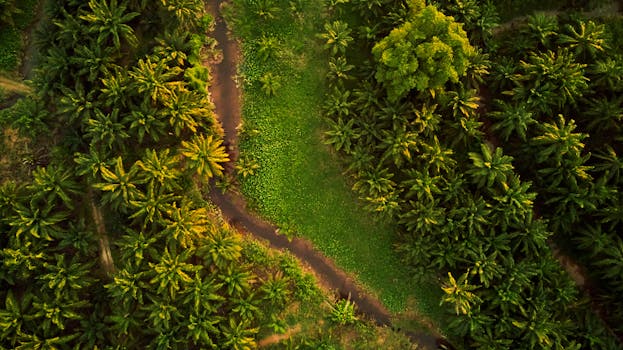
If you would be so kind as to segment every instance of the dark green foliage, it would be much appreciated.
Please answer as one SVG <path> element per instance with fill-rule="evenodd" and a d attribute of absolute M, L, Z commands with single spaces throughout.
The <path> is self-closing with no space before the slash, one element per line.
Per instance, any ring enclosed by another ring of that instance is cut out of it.
<path fill-rule="evenodd" d="M 618 192 L 620 140 L 620 103 L 618 95 L 619 56 L 608 56 L 606 30 L 598 20 L 536 13 L 482 39 L 483 28 L 477 28 L 484 1 L 437 1 L 442 11 L 466 22 L 486 58 L 474 71 L 479 71 L 480 80 L 464 76 L 441 81 L 430 91 L 413 86 L 396 89 L 392 84 L 409 84 L 408 80 L 388 79 L 376 87 L 364 80 L 387 70 L 376 47 L 388 37 L 360 36 L 354 47 L 375 47 L 372 52 L 360 51 L 346 52 L 347 61 L 359 55 L 374 56 L 378 64 L 359 65 L 351 74 L 355 79 L 331 90 L 326 100 L 343 103 L 328 103 L 327 116 L 331 118 L 329 138 L 354 169 L 354 189 L 373 211 L 382 212 L 399 224 L 402 231 L 397 246 L 405 262 L 420 272 L 443 276 L 444 302 L 454 315 L 447 326 L 459 346 L 483 349 L 593 348 L 598 349 L 620 348 L 610 330 L 619 331 L 620 303 L 613 300 L 620 287 L 619 238 L 615 232 L 621 225 Z M 588 253 L 586 260 L 600 282 L 598 300 L 607 302 L 609 328 L 596 318 L 572 281 L 558 263 L 547 243 L 554 239 L 573 244 L 568 237 L 580 237 L 581 248 Z M 397 21 L 395 14 L 401 6 L 393 5 L 378 14 L 376 22 L 385 24 L 379 33 L 408 27 L 408 15 Z M 592 227 L 602 227 L 607 223 L 608 229 L 599 231 L 600 247 L 607 242 L 609 248 L 591 248 Z M 418 41 L 400 48 L 414 52 L 423 46 Z M 412 69 L 405 61 L 396 68 Z M 419 94 L 407 94 L 415 87 Z M 582 236 L 575 233 L 585 226 Z"/>

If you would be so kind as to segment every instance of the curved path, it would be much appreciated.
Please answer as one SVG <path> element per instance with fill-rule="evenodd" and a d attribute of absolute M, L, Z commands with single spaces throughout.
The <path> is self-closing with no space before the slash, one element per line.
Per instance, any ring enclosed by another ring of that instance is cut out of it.
<path fill-rule="evenodd" d="M 307 239 L 295 238 L 289 241 L 285 236 L 277 234 L 277 228 L 251 214 L 246 208 L 246 203 L 241 196 L 230 192 L 223 194 L 212 185 L 210 195 L 212 202 L 220 208 L 224 216 L 232 225 L 269 242 L 272 248 L 287 250 L 309 266 L 320 280 L 322 284 L 332 290 L 336 290 L 341 298 L 349 298 L 356 304 L 359 311 L 380 325 L 391 326 L 391 316 L 389 312 L 379 301 L 363 291 L 360 287 L 356 285 L 355 281 L 329 259 L 313 248 L 312 244 Z M 240 57 L 236 42 L 230 40 L 225 22 L 221 16 L 220 9 L 223 0 L 211 1 L 207 8 L 216 20 L 216 26 L 213 34 L 222 53 L 222 58 L 219 63 L 214 63 L 211 68 L 212 80 L 210 90 L 215 106 L 216 113 L 224 129 L 224 137 L 231 160 L 226 166 L 226 171 L 232 172 L 234 162 L 237 156 L 237 146 L 238 140 L 237 129 L 241 119 L 240 107 L 241 103 L 241 96 L 235 80 L 237 63 L 236 59 Z M 424 333 L 410 333 L 406 334 L 423 349 L 435 349 L 438 339 L 431 335 Z"/>

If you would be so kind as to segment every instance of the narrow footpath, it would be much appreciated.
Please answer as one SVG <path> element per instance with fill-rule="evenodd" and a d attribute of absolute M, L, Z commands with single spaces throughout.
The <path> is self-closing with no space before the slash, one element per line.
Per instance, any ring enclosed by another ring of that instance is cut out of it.
<path fill-rule="evenodd" d="M 235 227 L 246 233 L 267 241 L 272 248 L 289 251 L 309 267 L 325 286 L 337 292 L 341 298 L 349 297 L 357 306 L 359 312 L 380 325 L 391 327 L 391 316 L 388 310 L 375 298 L 363 291 L 348 274 L 335 265 L 332 261 L 316 250 L 308 240 L 301 238 L 288 239 L 284 236 L 277 234 L 277 228 L 253 215 L 247 209 L 245 200 L 241 195 L 230 192 L 224 194 L 212 184 L 210 197 L 214 204 L 218 206 L 227 220 Z M 238 154 L 238 141 L 237 128 L 241 120 L 241 95 L 235 80 L 237 64 L 236 60 L 240 57 L 236 42 L 229 38 L 227 27 L 220 10 L 223 0 L 210 1 L 207 10 L 215 17 L 216 23 L 213 35 L 218 42 L 218 47 L 222 53 L 220 61 L 211 65 L 212 82 L 210 89 L 216 112 L 224 130 L 224 139 L 231 159 L 224 169 L 233 172 L 233 164 Z M 408 337 L 422 349 L 437 349 L 437 344 L 444 341 L 430 334 L 407 332 Z"/>

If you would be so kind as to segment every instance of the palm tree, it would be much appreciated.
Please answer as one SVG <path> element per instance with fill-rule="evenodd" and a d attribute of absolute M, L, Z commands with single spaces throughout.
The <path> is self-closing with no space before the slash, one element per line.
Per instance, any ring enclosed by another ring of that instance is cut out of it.
<path fill-rule="evenodd" d="M 74 257 L 69 263 L 65 261 L 66 254 L 55 254 L 56 263 L 44 263 L 45 272 L 38 276 L 37 279 L 42 282 L 42 286 L 53 292 L 56 298 L 61 298 L 61 295 L 76 295 L 80 290 L 88 287 L 94 283 L 94 280 L 88 276 L 94 264 L 93 262 L 87 263 L 80 261 Z"/>
<path fill-rule="evenodd" d="M 168 98 L 163 101 L 164 107 L 161 111 L 163 117 L 169 119 L 169 123 L 174 129 L 176 136 L 180 136 L 182 132 L 188 130 L 195 134 L 200 126 L 209 126 L 204 122 L 209 120 L 212 113 L 208 106 L 210 106 L 209 101 L 205 100 L 197 93 L 178 88 L 173 89 Z"/>
<path fill-rule="evenodd" d="M 143 300 L 144 292 L 148 289 L 148 285 L 145 279 L 145 272 L 138 272 L 130 265 L 128 265 L 123 268 L 116 271 L 112 277 L 113 281 L 103 286 L 108 290 L 108 294 L 111 298 L 114 305 L 120 305 L 125 308 L 129 308 L 134 305 L 143 305 Z M 131 264 L 131 260 L 126 260 Z"/>
<path fill-rule="evenodd" d="M 258 331 L 258 328 L 250 328 L 249 321 L 243 320 L 237 321 L 233 318 L 229 318 L 229 324 L 221 324 L 221 332 L 223 339 L 222 346 L 233 350 L 248 350 L 256 347 L 254 336 Z"/>
<path fill-rule="evenodd" d="M 173 301 L 166 297 L 163 298 L 161 295 L 153 296 L 147 295 L 151 302 L 141 306 L 146 313 L 146 318 L 150 323 L 151 327 L 150 328 L 157 332 L 163 332 L 178 328 L 184 318 L 181 312 Z"/>
<path fill-rule="evenodd" d="M 192 202 L 183 200 L 181 205 L 178 209 L 177 203 L 173 203 L 167 213 L 168 219 L 165 219 L 166 226 L 162 233 L 166 237 L 168 242 L 174 242 L 174 246 L 178 245 L 185 249 L 194 247 L 196 242 L 210 230 L 212 224 L 208 216 L 208 211 L 204 208 L 192 209 Z"/>
<path fill-rule="evenodd" d="M 62 229 L 60 224 L 67 219 L 69 213 L 56 210 L 55 202 L 46 202 L 30 201 L 28 206 L 18 204 L 14 209 L 15 214 L 7 218 L 8 224 L 14 227 L 13 231 L 18 242 L 24 232 L 28 235 L 27 239 L 33 238 L 37 240 L 41 239 L 48 241 L 52 241 Z"/>
<path fill-rule="evenodd" d="M 100 80 L 102 86 L 99 90 L 102 101 L 105 107 L 120 106 L 125 106 L 128 96 L 130 92 L 128 88 L 129 78 L 128 80 L 127 71 L 119 67 L 105 70 Z"/>
<path fill-rule="evenodd" d="M 461 275 L 457 281 L 450 272 L 448 272 L 448 280 L 443 284 L 442 289 L 445 293 L 442 299 L 442 303 L 447 303 L 453 305 L 455 313 L 458 315 L 463 315 L 470 314 L 473 307 L 478 305 L 482 300 L 473 291 L 479 288 L 479 286 L 471 285 L 468 280 L 468 274 L 467 272 Z"/>
<path fill-rule="evenodd" d="M 527 27 L 522 30 L 523 34 L 527 37 L 534 43 L 532 46 L 533 48 L 538 45 L 544 48 L 550 48 L 550 45 L 557 36 L 557 32 L 559 28 L 558 25 L 557 17 L 540 12 L 533 15 L 529 15 L 527 21 Z"/>
<path fill-rule="evenodd" d="M 147 192 L 145 193 L 139 191 L 134 199 L 130 201 L 130 205 L 134 212 L 129 217 L 142 224 L 143 229 L 147 228 L 149 224 L 156 224 L 161 226 L 165 223 L 164 218 L 166 214 L 170 209 L 172 203 L 181 197 L 171 192 L 167 192 L 160 188 L 156 188 L 155 184 L 147 184 Z"/>
<path fill-rule="evenodd" d="M 202 348 L 209 348 L 214 349 L 218 348 L 217 343 L 217 338 L 220 333 L 218 326 L 221 321 L 221 318 L 210 313 L 206 312 L 195 313 L 190 314 L 186 323 L 186 327 L 188 330 L 188 334 L 192 339 L 194 343 Z"/>
<path fill-rule="evenodd" d="M 88 120 L 94 117 L 98 104 L 96 100 L 96 94 L 95 90 L 89 91 L 87 92 L 83 84 L 76 80 L 74 90 L 62 85 L 60 87 L 62 95 L 58 100 L 58 108 L 57 112 L 70 123 L 78 122 L 81 126 L 85 125 Z"/>
<path fill-rule="evenodd" d="M 0 309 L 0 334 L 2 339 L 9 342 L 10 346 L 16 346 L 19 339 L 22 337 L 27 326 L 23 325 L 28 321 L 33 295 L 31 290 L 26 290 L 21 298 L 16 298 L 11 288 L 6 293 L 4 303 L 4 307 Z M 22 329 L 24 326 L 24 331 Z"/>
<path fill-rule="evenodd" d="M 104 76 L 114 65 L 118 57 L 114 48 L 97 45 L 83 45 L 76 48 L 74 54 L 70 59 L 70 62 L 75 66 L 75 75 L 78 77 L 86 76 L 87 81 L 92 82 L 99 81 L 100 77 Z"/>
<path fill-rule="evenodd" d="M 144 94 L 151 99 L 152 103 L 159 101 L 166 101 L 171 95 L 176 87 L 180 88 L 184 85 L 179 81 L 173 80 L 182 72 L 180 67 L 169 67 L 164 60 L 160 60 L 156 63 L 152 62 L 151 58 L 139 59 L 137 65 L 130 72 L 131 83 L 138 93 Z"/>
<path fill-rule="evenodd" d="M 94 181 L 95 179 L 99 179 L 102 169 L 109 166 L 108 160 L 108 156 L 105 154 L 101 154 L 92 144 L 89 148 L 89 153 L 82 153 L 78 152 L 74 153 L 74 161 L 77 165 L 76 166 L 76 174 L 80 176 L 87 176 L 90 182 Z"/>
<path fill-rule="evenodd" d="M 329 70 L 327 76 L 331 86 L 339 85 L 344 81 L 352 79 L 348 72 L 355 68 L 355 66 L 348 63 L 343 55 L 339 57 L 329 57 Z"/>
<path fill-rule="evenodd" d="M 621 128 L 620 124 L 623 119 L 623 97 L 607 98 L 609 97 L 598 97 L 588 101 L 588 105 L 586 110 L 584 113 L 587 120 L 588 118 L 588 128 L 592 131 L 602 132 L 607 131 L 619 131 Z"/>
<path fill-rule="evenodd" d="M 441 99 L 445 105 L 452 107 L 452 115 L 456 118 L 460 117 L 471 118 L 475 115 L 475 113 L 479 106 L 480 97 L 477 94 L 476 89 L 466 89 L 462 86 L 455 91 L 449 91 L 444 94 Z"/>
<path fill-rule="evenodd" d="M 279 271 L 273 274 L 269 274 L 268 278 L 261 283 L 260 291 L 263 295 L 263 299 L 270 303 L 274 306 L 279 306 L 284 305 L 287 301 L 290 294 L 289 285 L 289 279 L 283 276 L 283 272 Z"/>
<path fill-rule="evenodd" d="M 124 169 L 122 157 L 118 157 L 114 163 L 114 171 L 109 170 L 108 167 L 101 168 L 101 172 L 104 182 L 94 184 L 93 187 L 104 192 L 102 199 L 103 202 L 111 205 L 113 209 L 125 211 L 129 206 L 131 201 L 139 197 L 139 192 L 136 181 L 137 177 L 138 167 L 132 166 L 128 172 Z"/>
<path fill-rule="evenodd" d="M 595 172 L 601 172 L 607 181 L 613 180 L 613 183 L 617 184 L 620 183 L 621 176 L 623 173 L 623 158 L 619 157 L 614 149 L 609 145 L 605 145 L 605 149 L 602 151 L 597 151 L 594 155 L 594 157 L 601 160 L 595 164 L 593 168 Z"/>
<path fill-rule="evenodd" d="M 378 197 L 388 194 L 395 191 L 396 183 L 392 179 L 395 175 L 389 171 L 390 169 L 379 164 L 376 168 L 361 172 L 357 174 L 357 178 L 352 188 L 363 196 Z"/>
<path fill-rule="evenodd" d="M 157 247 L 156 242 L 158 242 L 158 237 L 147 235 L 142 231 L 137 231 L 127 228 L 126 228 L 124 233 L 114 244 L 119 247 L 121 256 L 121 261 L 126 262 L 126 266 L 133 266 L 140 267 L 143 260 L 149 260 L 156 256 L 157 256 Z"/>
<path fill-rule="evenodd" d="M 261 89 L 266 96 L 275 96 L 277 91 L 281 88 L 280 76 L 271 72 L 267 72 L 260 77 L 259 81 L 261 84 Z"/>
<path fill-rule="evenodd" d="M 579 158 L 585 144 L 581 141 L 589 135 L 586 134 L 573 132 L 577 126 L 572 118 L 568 123 L 560 113 L 554 123 L 546 123 L 540 124 L 541 132 L 539 136 L 534 137 L 529 141 L 536 152 L 536 161 L 539 163 L 547 162 L 553 165 L 561 165 L 563 158 Z"/>
<path fill-rule="evenodd" d="M 89 138 L 91 143 L 97 145 L 102 145 L 105 150 L 112 150 L 116 147 L 122 151 L 125 147 L 124 140 L 131 136 L 125 131 L 126 127 L 119 119 L 119 109 L 114 108 L 110 114 L 104 114 L 100 109 L 95 109 L 94 117 L 87 120 L 85 136 Z"/>
<path fill-rule="evenodd" d="M 338 117 L 336 122 L 332 119 L 328 118 L 325 119 L 329 126 L 329 130 L 325 132 L 326 138 L 327 136 L 325 143 L 332 145 L 338 151 L 342 150 L 348 154 L 351 154 L 351 148 L 356 140 L 361 136 L 355 125 L 356 119 L 351 117 L 346 123 L 342 117 Z"/>
<path fill-rule="evenodd" d="M 324 108 L 325 112 L 329 117 L 334 116 L 338 117 L 343 116 L 347 116 L 350 114 L 351 110 L 350 110 L 353 105 L 353 101 L 350 98 L 351 93 L 349 90 L 345 90 L 334 87 L 333 91 L 328 95 L 326 97 Z"/>
<path fill-rule="evenodd" d="M 447 173 L 451 171 L 456 166 L 456 161 L 452 157 L 454 152 L 450 149 L 447 149 L 440 144 L 437 136 L 433 136 L 432 144 L 421 142 L 423 151 L 420 157 L 425 163 L 429 169 L 434 169 L 437 174 L 440 174 L 442 170 Z"/>
<path fill-rule="evenodd" d="M 437 104 L 429 105 L 428 103 L 424 103 L 419 109 L 414 109 L 415 118 L 412 122 L 417 133 L 422 135 L 426 137 L 431 137 L 434 135 L 436 135 L 440 128 L 442 117 L 438 112 L 436 114 Z"/>
<path fill-rule="evenodd" d="M 173 13 L 176 22 L 176 26 L 184 30 L 191 30 L 196 25 L 204 10 L 203 2 L 200 0 L 161 0 L 161 2 L 164 7 L 169 13 Z"/>
<path fill-rule="evenodd" d="M 242 255 L 242 248 L 239 236 L 228 229 L 223 227 L 219 229 L 214 230 L 203 237 L 197 251 L 197 255 L 203 257 L 206 265 L 210 265 L 213 264 L 220 269 L 222 269 L 239 259 Z"/>
<path fill-rule="evenodd" d="M 147 183 L 150 186 L 156 186 L 153 188 L 161 189 L 167 192 L 171 192 L 181 188 L 179 183 L 182 173 L 179 167 L 179 158 L 170 154 L 170 149 L 166 148 L 158 151 L 147 149 L 145 154 L 142 159 L 135 162 L 135 166 L 142 170 L 138 173 L 137 182 Z"/>
<path fill-rule="evenodd" d="M 602 60 L 598 60 L 588 68 L 591 75 L 591 82 L 596 86 L 608 91 L 617 92 L 623 89 L 623 58 L 618 55 L 613 55 L 607 57 Z"/>
<path fill-rule="evenodd" d="M 185 306 L 190 306 L 194 315 L 210 315 L 215 324 L 221 320 L 219 318 L 214 316 L 218 311 L 226 300 L 224 297 L 219 294 L 219 290 L 223 287 L 223 283 L 218 283 L 210 277 L 201 277 L 201 273 L 197 272 L 194 278 L 186 288 L 183 293 L 182 302 Z"/>
<path fill-rule="evenodd" d="M 419 200 L 426 199 L 433 201 L 435 195 L 440 195 L 442 191 L 439 186 L 442 181 L 442 176 L 430 176 L 428 169 L 417 170 L 417 169 L 410 168 L 405 170 L 406 179 L 399 184 L 406 189 L 406 198 L 413 198 L 414 196 Z"/>
<path fill-rule="evenodd" d="M 76 181 L 70 169 L 65 169 L 60 166 L 50 165 L 46 167 L 39 167 L 33 171 L 33 182 L 27 188 L 32 191 L 34 200 L 42 199 L 49 203 L 55 203 L 58 198 L 64 203 L 67 208 L 73 209 L 73 200 L 71 197 L 80 193 L 80 187 Z"/>
<path fill-rule="evenodd" d="M 560 44 L 565 45 L 574 50 L 576 56 L 584 59 L 593 58 L 599 53 L 604 52 L 607 48 L 605 34 L 605 26 L 602 24 L 599 25 L 594 22 L 589 20 L 588 22 L 580 21 L 577 23 L 578 27 L 576 28 L 569 24 L 565 26 L 565 28 L 569 34 L 560 34 L 558 40 Z"/>
<path fill-rule="evenodd" d="M 90 0 L 89 3 L 90 12 L 88 11 L 84 14 L 78 17 L 89 23 L 89 32 L 98 34 L 97 43 L 100 45 L 106 45 L 111 42 L 118 51 L 121 47 L 121 37 L 131 46 L 134 47 L 138 45 L 138 41 L 132 27 L 125 24 L 140 14 L 133 12 L 126 12 L 126 7 L 123 2 L 119 4 L 117 0 Z"/>
<path fill-rule="evenodd" d="M 407 130 L 407 126 L 403 123 L 398 125 L 394 124 L 393 130 L 382 130 L 382 141 L 377 147 L 384 151 L 381 157 L 381 163 L 388 159 L 391 159 L 396 167 L 401 168 L 405 162 L 410 163 L 413 161 L 412 152 L 415 154 L 418 150 L 418 135 L 414 132 Z"/>
<path fill-rule="evenodd" d="M 247 266 L 241 265 L 230 264 L 219 272 L 218 278 L 223 282 L 226 295 L 230 297 L 237 297 L 248 293 L 251 289 L 256 280 L 255 276 Z"/>
<path fill-rule="evenodd" d="M 481 145 L 481 153 L 469 152 L 468 154 L 473 163 L 471 168 L 467 172 L 467 174 L 471 175 L 474 181 L 479 188 L 485 187 L 490 188 L 496 183 L 505 183 L 509 177 L 513 175 L 512 156 L 503 155 L 502 149 L 498 147 L 492 152 L 492 148 L 483 142 Z"/>
<path fill-rule="evenodd" d="M 146 134 L 152 141 L 159 141 L 161 136 L 166 135 L 166 123 L 160 119 L 161 113 L 159 109 L 150 106 L 149 101 L 143 101 L 140 106 L 134 107 L 130 114 L 127 115 L 123 118 L 122 123 L 128 126 L 129 131 L 135 134 L 140 144 L 144 141 Z"/>
<path fill-rule="evenodd" d="M 186 262 L 190 258 L 191 250 L 184 250 L 178 253 L 171 253 L 166 246 L 157 264 L 153 263 L 149 263 L 150 268 L 153 269 L 153 278 L 148 282 L 157 287 L 157 293 L 170 296 L 171 300 L 175 300 L 178 292 L 186 290 L 186 288 L 193 280 L 192 275 L 201 269 L 201 266 L 194 265 Z M 161 303 L 161 301 L 156 302 Z"/>
<path fill-rule="evenodd" d="M 277 38 L 273 36 L 268 36 L 264 34 L 257 42 L 258 49 L 257 50 L 257 54 L 261 61 L 265 63 L 272 59 L 276 58 L 279 51 L 279 42 Z"/>
<path fill-rule="evenodd" d="M 224 167 L 221 164 L 229 161 L 229 157 L 222 144 L 223 140 L 215 138 L 211 135 L 206 138 L 203 134 L 199 136 L 195 135 L 190 141 L 182 141 L 182 145 L 181 154 L 186 158 L 188 168 L 195 169 L 199 176 L 204 176 L 208 179 L 222 176 Z"/>
<path fill-rule="evenodd" d="M 351 31 L 348 27 L 347 23 L 340 21 L 335 21 L 331 23 L 325 23 L 324 28 L 326 31 L 318 36 L 325 41 L 324 48 L 329 50 L 335 56 L 339 52 L 344 54 L 349 44 L 353 39 L 350 35 Z"/>
<path fill-rule="evenodd" d="M 165 60 L 167 64 L 176 65 L 181 67 L 185 66 L 186 62 L 188 61 L 188 57 L 187 53 L 191 51 L 191 46 L 188 32 L 179 29 L 171 31 L 166 28 L 163 37 L 156 37 L 156 45 L 153 50 L 154 54 L 154 61 Z"/>
<path fill-rule="evenodd" d="M 237 159 L 235 167 L 236 174 L 240 175 L 244 178 L 251 176 L 256 174 L 256 172 L 260 167 L 259 163 L 255 159 L 251 158 L 248 154 L 246 154 Z"/>
<path fill-rule="evenodd" d="M 237 315 L 243 320 L 253 320 L 263 312 L 260 309 L 260 305 L 261 299 L 257 297 L 254 291 L 245 296 L 241 296 L 232 300 L 232 307 L 231 311 Z"/>
<path fill-rule="evenodd" d="M 251 3 L 253 13 L 259 17 L 263 21 L 276 19 L 281 9 L 276 3 L 275 0 L 258 0 Z"/>
<path fill-rule="evenodd" d="M 525 103 L 520 102 L 516 103 L 510 102 L 510 103 L 500 100 L 495 100 L 497 110 L 490 113 L 487 115 L 497 120 L 492 126 L 492 130 L 498 131 L 501 137 L 507 142 L 512 135 L 517 135 L 522 141 L 526 141 L 528 129 L 531 125 L 537 124 L 537 120 L 534 119 L 533 114 Z"/>
<path fill-rule="evenodd" d="M 520 180 L 518 175 L 512 175 L 505 182 L 501 183 L 501 189 L 499 194 L 493 196 L 493 198 L 498 203 L 494 208 L 494 219 L 503 227 L 523 222 L 532 218 L 533 210 L 533 202 L 536 197 L 536 193 L 529 191 L 531 183 Z"/>
<path fill-rule="evenodd" d="M 413 232 L 419 234 L 430 233 L 435 231 L 435 227 L 443 224 L 445 220 L 445 212 L 444 208 L 439 206 L 439 200 L 435 200 L 433 201 L 409 201 L 409 205 L 407 207 L 399 217 L 399 223 L 405 226 L 408 232 Z"/>

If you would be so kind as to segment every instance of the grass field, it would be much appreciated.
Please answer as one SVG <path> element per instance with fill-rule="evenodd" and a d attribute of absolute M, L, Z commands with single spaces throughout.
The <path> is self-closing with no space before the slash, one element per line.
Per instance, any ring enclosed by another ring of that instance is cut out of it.
<path fill-rule="evenodd" d="M 295 231 L 312 240 L 315 246 L 343 268 L 352 273 L 393 312 L 398 313 L 409 309 L 438 321 L 442 318 L 438 303 L 440 290 L 436 285 L 415 283 L 394 252 L 395 228 L 390 225 L 377 222 L 363 209 L 347 183 L 338 159 L 322 141 L 324 123 L 321 114 L 323 100 L 326 57 L 315 38 L 322 25 L 320 1 L 310 1 L 298 22 L 287 19 L 275 20 L 264 28 L 257 28 L 249 17 L 238 22 L 247 24 L 235 31 L 242 36 L 244 61 L 241 71 L 245 83 L 243 112 L 244 128 L 241 153 L 254 159 L 261 165 L 257 174 L 242 180 L 242 191 L 261 214 L 286 230 Z M 263 35 L 276 37 L 280 43 L 276 58 L 260 63 L 255 42 Z M 260 78 L 268 72 L 277 75 L 280 87 L 276 89 L 275 96 L 269 98 L 261 88 Z"/>

